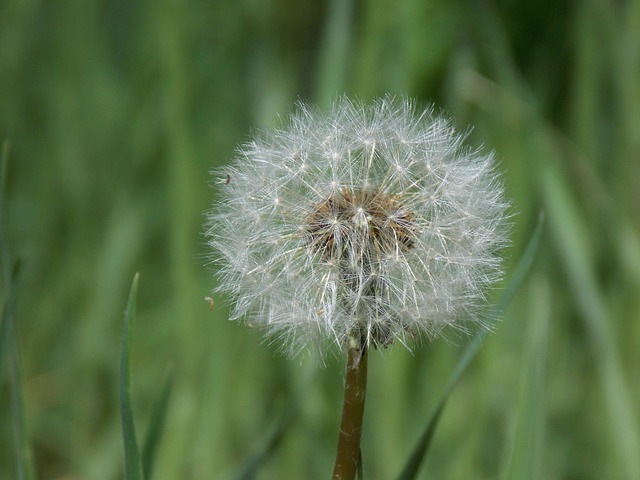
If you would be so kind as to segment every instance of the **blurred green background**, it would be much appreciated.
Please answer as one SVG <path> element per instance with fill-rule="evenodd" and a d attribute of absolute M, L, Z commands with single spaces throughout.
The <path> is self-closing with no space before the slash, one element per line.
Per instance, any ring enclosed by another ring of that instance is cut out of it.
<path fill-rule="evenodd" d="M 513 244 L 506 253 L 508 274 L 522 254 L 541 210 L 545 212 L 544 236 L 532 272 L 449 401 L 421 479 L 640 479 L 640 187 L 640 1 L 514 2 L 505 0 L 301 1 L 3 0 L 0 4 L 0 141 L 10 140 L 3 235 L 11 260 L 21 264 L 16 284 L 15 320 L 21 364 L 25 422 L 36 478 L 109 480 L 121 477 L 123 456 L 118 407 L 118 365 L 123 313 L 134 271 L 141 273 L 133 362 L 133 404 L 139 435 L 143 436 L 169 367 L 174 369 L 175 381 L 154 473 L 154 479 L 232 479 L 261 447 L 284 411 L 296 412 L 279 446 L 260 470 L 259 479 L 328 478 L 332 471 L 342 398 L 343 360 L 332 355 L 324 369 L 308 358 L 285 359 L 254 330 L 228 321 L 224 298 L 217 298 L 213 313 L 203 298 L 215 286 L 203 233 L 204 212 L 215 199 L 208 170 L 228 161 L 253 129 L 276 125 L 298 98 L 323 105 L 344 92 L 367 99 L 389 92 L 408 95 L 447 112 L 462 131 L 472 128 L 469 143 L 496 150 L 514 206 Z M 372 355 L 363 446 L 366 479 L 390 479 L 399 474 L 468 340 L 453 336 L 408 353 L 400 346 Z M 0 391 L 0 479 L 18 478 L 11 397 L 16 383 L 5 360 Z M 5 276 L 1 295 L 6 306 L 8 286 Z"/>

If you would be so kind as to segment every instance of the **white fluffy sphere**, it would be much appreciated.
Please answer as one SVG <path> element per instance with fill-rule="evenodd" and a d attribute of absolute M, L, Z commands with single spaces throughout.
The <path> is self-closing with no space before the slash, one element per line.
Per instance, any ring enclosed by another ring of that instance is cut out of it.
<path fill-rule="evenodd" d="M 293 354 L 308 345 L 322 350 L 331 342 L 344 349 L 353 337 L 369 346 L 382 346 L 423 336 L 433 338 L 447 326 L 463 328 L 465 323 L 481 320 L 481 307 L 487 290 L 501 275 L 499 251 L 507 242 L 506 213 L 508 207 L 503 186 L 496 173 L 493 156 L 463 148 L 463 137 L 454 131 L 450 122 L 427 111 L 417 111 L 409 100 L 385 97 L 368 106 L 342 97 L 326 114 L 301 104 L 284 128 L 259 134 L 254 140 L 241 147 L 233 164 L 215 172 L 221 196 L 208 217 L 207 237 L 214 253 L 211 260 L 219 266 L 219 292 L 229 293 L 234 300 L 232 318 L 263 326 Z"/>

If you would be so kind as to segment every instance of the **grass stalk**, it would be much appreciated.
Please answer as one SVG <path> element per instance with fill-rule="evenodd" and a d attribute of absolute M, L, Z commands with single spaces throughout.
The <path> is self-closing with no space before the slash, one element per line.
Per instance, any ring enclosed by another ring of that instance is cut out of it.
<path fill-rule="evenodd" d="M 120 370 L 120 396 L 121 418 L 124 446 L 124 480 L 140 480 L 144 479 L 140 452 L 136 438 L 136 432 L 132 408 L 131 391 L 131 347 L 134 325 L 136 318 L 136 306 L 139 278 L 139 274 L 136 273 L 133 280 L 125 314 L 122 336 Z"/>

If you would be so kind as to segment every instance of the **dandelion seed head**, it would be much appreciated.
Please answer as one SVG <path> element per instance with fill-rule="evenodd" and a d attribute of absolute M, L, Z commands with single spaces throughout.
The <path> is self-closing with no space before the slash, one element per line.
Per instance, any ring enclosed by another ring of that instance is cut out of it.
<path fill-rule="evenodd" d="M 465 329 L 465 325 L 482 323 L 482 305 L 491 286 L 502 277 L 500 250 L 507 242 L 506 213 L 508 205 L 492 154 L 469 150 L 449 122 L 430 111 L 418 111 L 409 100 L 385 97 L 368 106 L 343 97 L 335 102 L 327 114 L 301 104 L 285 126 L 276 131 L 262 133 L 241 147 L 233 164 L 213 173 L 226 181 L 218 183 L 221 198 L 208 214 L 207 236 L 218 268 L 219 290 L 233 298 L 232 318 L 260 325 L 292 355 L 310 346 L 322 352 L 333 342 L 344 350 L 355 335 L 370 346 L 386 346 L 396 341 L 407 346 L 413 339 L 434 338 L 446 327 Z"/>

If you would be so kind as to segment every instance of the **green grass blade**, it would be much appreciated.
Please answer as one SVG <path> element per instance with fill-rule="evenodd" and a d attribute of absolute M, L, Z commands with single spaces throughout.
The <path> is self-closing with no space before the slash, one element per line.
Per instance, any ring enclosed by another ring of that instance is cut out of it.
<path fill-rule="evenodd" d="M 131 346 L 136 313 L 136 306 L 139 277 L 137 272 L 133 279 L 126 311 L 125 310 L 121 349 L 120 374 L 120 401 L 121 417 L 124 445 L 124 480 L 143 480 L 143 473 L 141 459 L 136 437 L 131 401 Z"/>
<path fill-rule="evenodd" d="M 35 479 L 35 471 L 33 453 L 30 442 L 26 419 L 24 400 L 22 371 L 20 359 L 20 351 L 18 337 L 15 331 L 13 331 L 12 340 L 9 346 L 9 374 L 11 382 L 11 390 L 14 430 L 17 454 L 17 476 L 18 480 L 31 480 Z M 15 330 L 10 321 L 9 331 Z"/>
<path fill-rule="evenodd" d="M 10 150 L 10 142 L 6 139 L 3 143 L 0 167 L 0 260 L 2 268 L 2 282 L 4 286 L 4 301 L 2 317 L 2 323 L 0 327 L 0 385 L 2 385 L 5 359 L 7 360 L 14 432 L 16 448 L 16 475 L 19 480 L 31 480 L 35 478 L 35 466 L 26 419 L 23 386 L 20 345 L 18 333 L 15 327 L 15 285 L 19 267 L 18 263 L 12 261 L 6 236 L 5 213 L 5 196 L 9 154 Z"/>
<path fill-rule="evenodd" d="M 6 299 L 3 308 L 2 318 L 0 326 L 0 387 L 3 383 L 4 373 L 4 365 L 11 333 L 10 322 L 13 315 L 12 299 L 11 297 Z"/>
<path fill-rule="evenodd" d="M 546 478 L 544 470 L 544 461 L 542 457 L 544 446 L 546 394 L 548 342 L 548 333 L 551 316 L 551 294 L 548 279 L 542 275 L 536 275 L 530 283 L 529 319 L 524 338 L 526 339 L 520 376 L 521 381 L 518 405 L 519 409 L 515 433 L 505 477 L 509 479 L 520 480 Z"/>
<path fill-rule="evenodd" d="M 603 293 L 599 287 L 589 238 L 586 220 L 578 207 L 570 196 L 566 182 L 556 169 L 548 168 L 543 178 L 543 192 L 549 215 L 550 231 L 553 237 L 573 295 L 589 336 L 604 399 L 604 404 L 610 425 L 610 455 L 617 460 L 620 478 L 640 478 L 640 436 L 637 413 L 633 405 L 632 395 L 628 388 L 619 356 L 619 352 L 611 331 L 611 316 L 605 301 Z"/>
<path fill-rule="evenodd" d="M 352 50 L 353 34 L 352 30 L 354 7 L 353 0 L 330 0 L 323 39 L 322 46 L 319 52 L 319 58 L 316 99 L 320 102 L 325 103 L 332 99 L 339 93 L 344 92 L 347 82 L 350 55 Z"/>
<path fill-rule="evenodd" d="M 150 480 L 152 477 L 153 466 L 157 451 L 157 447 L 163 431 L 170 396 L 173 386 L 173 373 L 172 368 L 168 373 L 162 389 L 161 394 L 154 409 L 143 447 L 142 452 L 142 465 L 145 480 Z"/>
<path fill-rule="evenodd" d="M 290 405 L 284 411 L 271 430 L 262 441 L 257 451 L 246 460 L 238 473 L 231 477 L 237 480 L 250 480 L 256 478 L 259 468 L 273 455 L 291 424 L 297 412 L 297 407 L 294 405 Z"/>
<path fill-rule="evenodd" d="M 19 271 L 19 265 L 16 264 L 13 269 L 13 273 L 9 277 L 8 282 L 5 282 L 6 288 L 2 317 L 0 328 L 0 387 L 3 383 L 3 380 L 5 360 L 13 353 L 11 351 L 14 326 L 15 300 L 15 291 L 13 287 Z M 16 341 L 15 337 L 13 340 Z"/>
<path fill-rule="evenodd" d="M 5 304 L 0 332 L 0 367 L 4 372 L 4 358 L 7 358 L 9 381 L 9 386 L 12 408 L 12 415 L 16 452 L 16 474 L 18 480 L 35 480 L 35 465 L 26 418 L 23 385 L 23 380 L 20 343 L 14 320 L 15 292 L 13 285 L 19 269 L 16 265 L 10 278 L 8 288 L 8 297 Z"/>
<path fill-rule="evenodd" d="M 4 286 L 4 290 L 2 322 L 0 326 L 0 386 L 2 386 L 4 370 L 4 362 L 7 354 L 6 350 L 9 344 L 10 334 L 10 322 L 13 317 L 14 296 L 12 287 L 13 283 L 10 268 L 10 262 L 7 241 L 5 237 L 6 227 L 4 220 L 6 179 L 8 167 L 9 147 L 9 142 L 5 140 L 2 146 L 2 153 L 0 167 L 0 262 L 2 269 L 2 283 Z"/>
<path fill-rule="evenodd" d="M 466 349 L 450 379 L 432 414 L 422 435 L 399 478 L 401 480 L 411 480 L 415 478 L 420 467 L 426 458 L 430 448 L 434 434 L 449 397 L 478 351 L 483 340 L 487 334 L 487 330 L 480 330 Z M 502 294 L 491 310 L 490 316 L 495 319 L 500 318 L 525 278 L 532 265 L 539 246 L 542 233 L 543 216 L 541 214 L 536 228 L 511 278 Z"/>

